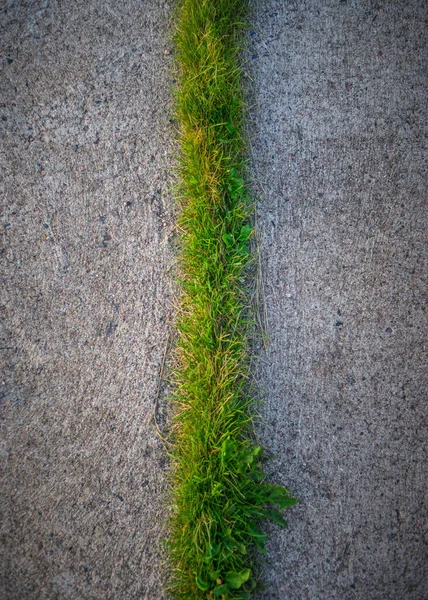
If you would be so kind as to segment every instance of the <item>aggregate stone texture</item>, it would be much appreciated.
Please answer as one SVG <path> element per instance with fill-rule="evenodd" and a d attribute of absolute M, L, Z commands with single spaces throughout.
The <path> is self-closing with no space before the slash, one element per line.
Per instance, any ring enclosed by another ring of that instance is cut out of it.
<path fill-rule="evenodd" d="M 427 255 L 427 158 L 428 4 L 417 1 L 266 0 L 254 4 L 248 57 L 256 107 L 251 112 L 252 161 L 251 167 L 257 194 L 261 260 L 270 346 L 258 355 L 257 380 L 266 398 L 259 430 L 265 445 L 274 455 L 270 467 L 274 480 L 288 486 L 301 500 L 299 507 L 288 512 L 289 529 L 271 528 L 267 562 L 262 565 L 267 590 L 258 597 L 264 600 L 425 600 L 428 596 L 427 511 L 427 450 L 426 301 L 428 266 Z"/>
<path fill-rule="evenodd" d="M 166 457 L 152 420 L 160 370 L 171 327 L 174 294 L 172 273 L 175 267 L 175 210 L 172 198 L 175 125 L 169 122 L 171 111 L 172 59 L 169 43 L 171 3 L 160 0 L 82 0 L 70 2 L 33 0 L 1 2 L 1 182 L 2 274 L 1 306 L 4 328 L 1 335 L 1 527 L 0 599 L 5 600 L 164 599 L 164 524 L 168 514 Z"/>

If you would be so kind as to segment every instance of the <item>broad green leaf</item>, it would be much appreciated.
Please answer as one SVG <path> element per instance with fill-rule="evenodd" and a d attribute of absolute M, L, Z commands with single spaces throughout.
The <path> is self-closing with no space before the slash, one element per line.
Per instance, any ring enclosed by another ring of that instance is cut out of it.
<path fill-rule="evenodd" d="M 257 538 L 254 541 L 255 544 L 258 549 L 261 553 L 262 554 L 266 556 L 267 554 L 265 547 L 265 539 Z"/>
<path fill-rule="evenodd" d="M 268 517 L 282 527 L 286 527 L 287 523 L 278 510 L 274 509 L 272 509 L 266 513 Z"/>
<path fill-rule="evenodd" d="M 223 595 L 227 595 L 230 590 L 229 586 L 226 584 L 221 584 L 214 589 L 213 592 L 215 598 L 219 597 Z"/>
<path fill-rule="evenodd" d="M 248 242 L 242 242 L 238 247 L 238 253 L 243 256 L 247 256 L 250 252 Z"/>
<path fill-rule="evenodd" d="M 226 123 L 226 127 L 227 131 L 231 134 L 235 133 L 236 130 L 231 123 Z"/>
<path fill-rule="evenodd" d="M 267 539 L 267 535 L 262 532 L 254 523 L 250 523 L 249 528 L 249 532 L 252 537 L 255 544 L 260 551 L 264 554 L 266 554 L 264 544 Z"/>
<path fill-rule="evenodd" d="M 222 239 L 226 246 L 228 248 L 232 247 L 234 243 L 234 239 L 233 235 L 229 234 L 223 234 L 222 237 Z"/>
<path fill-rule="evenodd" d="M 211 542 L 207 546 L 207 550 L 204 558 L 205 562 L 211 562 L 213 558 L 215 558 L 218 554 L 220 550 L 220 544 L 215 544 Z"/>
<path fill-rule="evenodd" d="M 233 537 L 229 536 L 224 542 L 224 544 L 227 548 L 233 552 L 238 552 L 241 554 L 246 554 L 247 550 L 245 545 L 241 542 L 237 542 Z"/>
<path fill-rule="evenodd" d="M 251 573 L 250 569 L 245 569 L 239 572 L 230 571 L 226 575 L 226 582 L 231 589 L 239 589 L 249 578 Z"/>
<path fill-rule="evenodd" d="M 196 583 L 197 587 L 203 591 L 207 591 L 210 587 L 210 583 L 206 582 L 201 578 L 199 574 L 197 574 L 196 577 Z"/>
<path fill-rule="evenodd" d="M 253 463 L 255 458 L 257 458 L 263 454 L 263 448 L 259 446 L 252 446 L 251 448 L 245 451 L 242 455 L 242 459 L 249 465 Z"/>
<path fill-rule="evenodd" d="M 225 466 L 229 459 L 232 457 L 236 450 L 236 447 L 234 442 L 230 440 L 224 440 L 222 444 L 221 455 L 221 460 L 222 466 Z"/>
<path fill-rule="evenodd" d="M 270 486 L 270 491 L 268 500 L 273 504 L 278 504 L 281 509 L 298 504 L 299 500 L 293 497 L 287 489 L 280 486 Z"/>
<path fill-rule="evenodd" d="M 246 554 L 247 552 L 246 546 L 242 543 L 239 543 L 237 546 L 237 550 L 242 554 Z"/>
<path fill-rule="evenodd" d="M 280 509 L 283 509 L 298 504 L 300 501 L 296 498 L 289 496 L 287 496 L 282 499 L 276 503 L 279 505 Z"/>
<path fill-rule="evenodd" d="M 257 586 L 257 582 L 255 578 L 251 577 L 250 577 L 245 586 L 246 589 L 251 591 L 255 590 Z"/>
<path fill-rule="evenodd" d="M 240 240 L 249 240 L 252 235 L 253 231 L 251 225 L 249 224 L 245 224 L 241 229 L 239 237 Z"/>
<path fill-rule="evenodd" d="M 272 498 L 281 498 L 285 496 L 291 496 L 291 492 L 285 488 L 281 486 L 277 486 L 269 484 L 270 494 Z"/>
<path fill-rule="evenodd" d="M 254 466 L 251 471 L 251 475 L 254 480 L 258 482 L 264 481 L 263 480 L 265 476 L 261 468 Z"/>

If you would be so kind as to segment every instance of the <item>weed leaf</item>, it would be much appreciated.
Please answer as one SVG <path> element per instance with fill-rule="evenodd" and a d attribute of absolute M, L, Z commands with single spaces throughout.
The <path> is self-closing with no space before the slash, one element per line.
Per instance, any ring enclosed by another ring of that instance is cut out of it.
<path fill-rule="evenodd" d="M 251 573 L 249 569 L 245 569 L 239 572 L 235 572 L 231 571 L 226 574 L 226 582 L 231 589 L 239 589 L 249 578 Z"/>
<path fill-rule="evenodd" d="M 245 224 L 241 229 L 239 237 L 240 240 L 245 241 L 249 240 L 252 235 L 253 231 L 253 230 L 250 224 Z"/>
<path fill-rule="evenodd" d="M 197 574 L 196 577 L 196 584 L 199 589 L 203 591 L 207 591 L 211 587 L 210 584 L 211 583 L 206 582 L 201 578 L 199 574 Z"/>
<path fill-rule="evenodd" d="M 214 597 L 217 598 L 223 596 L 223 595 L 227 597 L 230 590 L 229 586 L 226 584 L 221 584 L 214 589 L 213 592 Z"/>
<path fill-rule="evenodd" d="M 266 511 L 266 516 L 275 522 L 280 526 L 282 527 L 286 527 L 287 523 L 279 511 L 273 508 L 268 511 Z"/>
<path fill-rule="evenodd" d="M 227 248 L 231 248 L 233 246 L 234 242 L 234 238 L 232 234 L 224 234 L 223 233 L 222 238 Z"/>

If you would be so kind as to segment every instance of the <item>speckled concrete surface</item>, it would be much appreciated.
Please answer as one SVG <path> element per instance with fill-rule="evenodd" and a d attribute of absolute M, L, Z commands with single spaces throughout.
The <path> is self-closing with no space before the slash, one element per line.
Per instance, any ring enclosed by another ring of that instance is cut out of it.
<path fill-rule="evenodd" d="M 0 597 L 7 599 L 165 599 L 162 548 L 165 516 L 166 460 L 150 419 L 173 308 L 174 210 L 171 196 L 174 130 L 169 118 L 171 74 L 167 27 L 173 5 L 170 0 L 62 1 L 3 2 L 1 78 L 2 272 L 2 332 L 1 537 Z M 256 377 L 267 398 L 259 430 L 265 445 L 276 454 L 270 465 L 276 480 L 288 485 L 303 502 L 289 514 L 289 530 L 272 529 L 264 571 L 268 589 L 259 600 L 424 600 L 428 595 L 426 522 L 427 444 L 424 315 L 427 267 L 426 224 L 426 142 L 427 12 L 422 2 L 398 0 L 394 2 L 320 0 L 260 1 L 254 7 L 249 57 L 257 107 L 251 114 L 253 184 L 260 197 L 258 215 L 270 345 L 267 353 L 260 350 Z"/>
<path fill-rule="evenodd" d="M 272 462 L 273 473 L 302 499 L 301 506 L 289 514 L 289 530 L 273 528 L 265 574 L 270 589 L 259 598 L 299 600 L 422 600 L 428 597 L 427 510 L 427 379 L 426 375 L 427 205 L 427 6 L 418 1 L 374 2 L 327 0 L 279 1 L 259 1 L 254 12 L 250 54 L 258 108 L 253 115 L 253 171 L 258 193 L 261 252 L 271 344 L 267 353 L 260 355 L 257 379 L 267 395 L 261 430 L 266 445 L 277 455 Z"/>
<path fill-rule="evenodd" d="M 170 114 L 171 56 L 166 55 L 171 3 L 160 0 L 145 2 L 129 0 L 63 2 L 58 1 L 2 2 L 1 128 L 2 132 L 2 315 L 7 328 L 2 332 L 1 536 L 0 598 L 5 599 L 163 599 L 162 538 L 166 508 L 164 503 L 166 458 L 150 421 L 172 308 L 172 278 L 168 270 L 174 267 L 174 214 L 169 191 L 174 152 Z"/>

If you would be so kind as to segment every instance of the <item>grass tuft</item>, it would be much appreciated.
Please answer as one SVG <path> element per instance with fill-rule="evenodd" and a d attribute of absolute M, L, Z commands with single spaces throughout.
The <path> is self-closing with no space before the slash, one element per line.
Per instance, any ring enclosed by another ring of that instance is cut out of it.
<path fill-rule="evenodd" d="M 181 126 L 180 138 L 181 208 L 179 223 L 182 244 L 181 261 L 182 296 L 177 322 L 179 337 L 176 348 L 178 363 L 175 378 L 173 440 L 173 514 L 169 547 L 173 568 L 171 591 L 175 598 L 191 599 L 206 598 L 235 599 L 251 598 L 257 583 L 253 564 L 254 546 L 263 553 L 266 536 L 260 528 L 260 521 L 268 517 L 284 527 L 285 522 L 279 510 L 297 502 L 285 488 L 267 483 L 262 468 L 263 450 L 250 439 L 254 405 L 249 383 L 249 337 L 253 324 L 244 280 L 250 260 L 250 242 L 253 232 L 249 221 L 252 202 L 245 184 L 245 142 L 243 132 L 243 94 L 239 59 L 242 48 L 247 4 L 246 0 L 180 0 L 178 8 L 175 43 L 180 81 L 176 97 L 176 114 Z"/>

